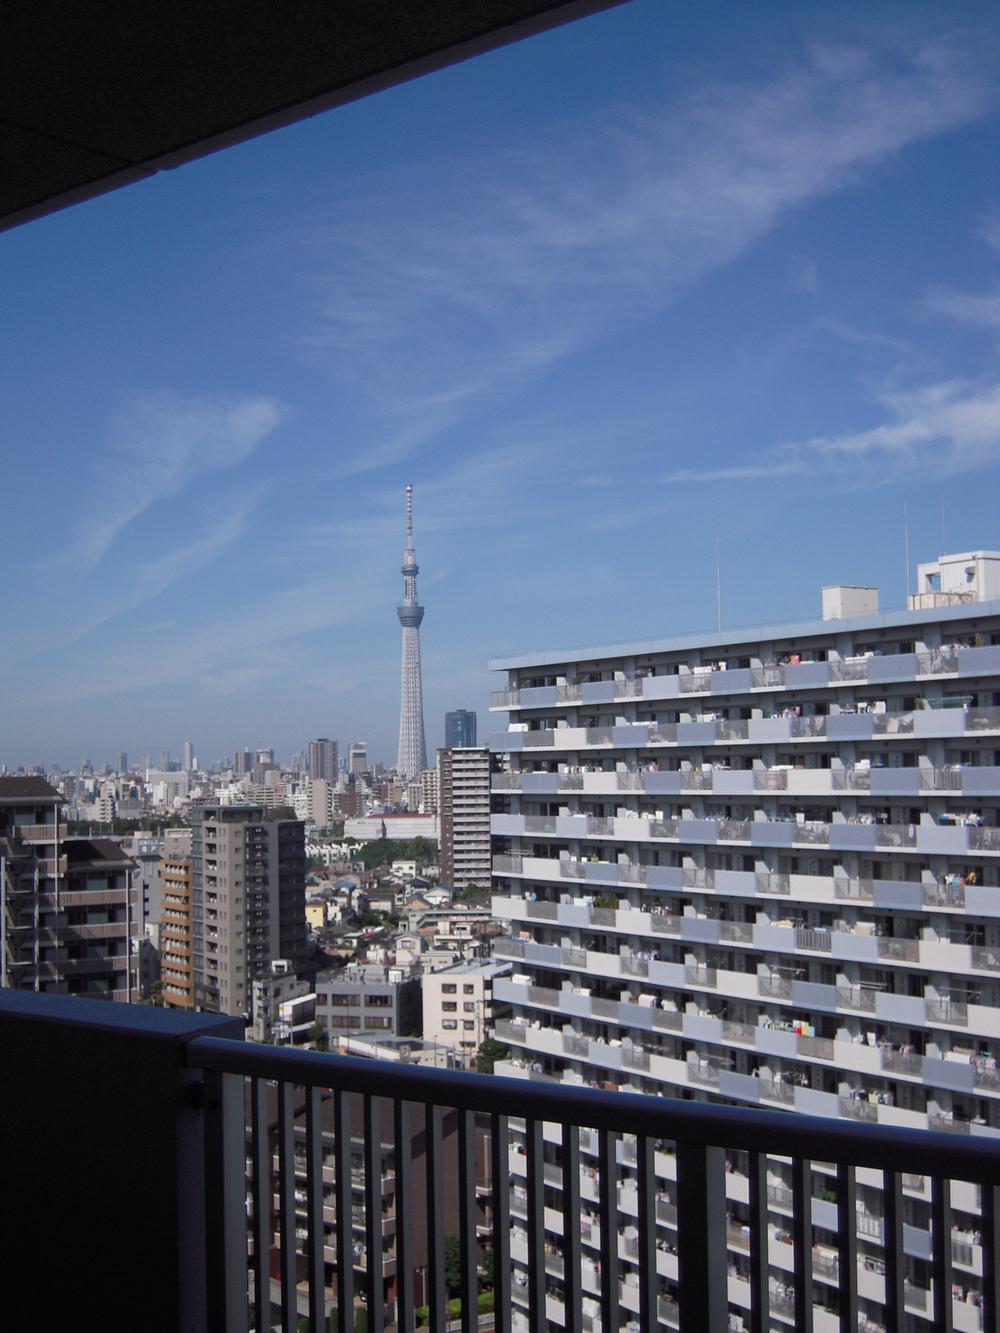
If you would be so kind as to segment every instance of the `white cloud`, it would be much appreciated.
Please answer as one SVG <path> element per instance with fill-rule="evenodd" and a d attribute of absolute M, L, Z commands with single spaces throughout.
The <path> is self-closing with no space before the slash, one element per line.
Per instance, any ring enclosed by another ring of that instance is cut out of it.
<path fill-rule="evenodd" d="M 816 46 L 768 83 L 715 85 L 642 114 L 606 108 L 599 118 L 552 134 L 531 149 L 496 161 L 451 163 L 429 188 L 419 166 L 358 192 L 355 205 L 337 204 L 339 221 L 312 234 L 323 255 L 317 318 L 306 339 L 312 356 L 324 361 L 377 427 L 378 449 L 354 457 L 350 471 L 396 460 L 568 355 L 669 306 L 688 286 L 740 256 L 800 207 L 856 182 L 865 171 L 908 146 L 981 116 L 994 99 L 988 80 L 955 51 L 945 46 L 875 52 Z M 798 280 L 814 290 L 819 275 L 805 262 Z"/>
<path fill-rule="evenodd" d="M 815 260 L 807 257 L 800 257 L 791 263 L 789 273 L 789 283 L 791 290 L 801 295 L 813 296 L 818 294 L 820 289 L 819 269 Z"/>
<path fill-rule="evenodd" d="M 1000 251 L 1000 207 L 989 211 L 979 220 L 978 233 L 983 240 L 994 250 Z"/>
<path fill-rule="evenodd" d="M 946 288 L 935 289 L 925 299 L 926 308 L 959 322 L 986 328 L 1000 328 L 1000 283 L 995 283 L 990 291 L 979 293 L 968 293 Z"/>
<path fill-rule="evenodd" d="M 195 479 L 237 467 L 290 415 L 284 405 L 270 397 L 188 397 L 162 392 L 153 394 L 132 394 L 112 423 L 108 445 L 98 459 L 95 492 L 86 503 L 73 558 L 95 565 L 125 528 L 156 502 L 179 494 Z"/>
<path fill-rule="evenodd" d="M 780 446 L 768 451 L 757 462 L 743 466 L 674 471 L 664 479 L 669 483 L 711 482 L 735 480 L 764 480 L 800 475 L 834 475 L 843 480 L 879 484 L 905 472 L 942 476 L 964 473 L 1000 461 L 1000 384 L 952 380 L 901 391 L 886 391 L 877 398 L 889 418 L 870 429 Z"/>

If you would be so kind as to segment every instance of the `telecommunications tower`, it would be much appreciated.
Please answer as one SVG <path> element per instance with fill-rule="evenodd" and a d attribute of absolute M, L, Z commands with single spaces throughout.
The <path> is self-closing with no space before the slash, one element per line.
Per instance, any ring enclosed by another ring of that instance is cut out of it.
<path fill-rule="evenodd" d="M 417 578 L 418 570 L 413 543 L 413 485 L 406 485 L 407 541 L 402 568 L 403 580 L 403 599 L 397 610 L 402 632 L 400 727 L 397 770 L 409 779 L 426 768 L 426 750 L 424 730 L 419 629 L 425 610 L 417 601 Z"/>

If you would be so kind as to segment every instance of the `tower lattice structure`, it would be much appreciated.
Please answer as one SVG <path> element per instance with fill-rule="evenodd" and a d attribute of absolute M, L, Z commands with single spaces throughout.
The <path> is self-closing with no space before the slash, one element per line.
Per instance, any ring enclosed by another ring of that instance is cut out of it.
<path fill-rule="evenodd" d="M 400 727 L 397 769 L 409 779 L 427 767 L 423 714 L 422 681 L 419 630 L 425 610 L 417 601 L 417 580 L 418 568 L 413 543 L 413 487 L 406 485 L 407 542 L 401 572 L 403 576 L 403 600 L 396 610 L 402 629 Z"/>

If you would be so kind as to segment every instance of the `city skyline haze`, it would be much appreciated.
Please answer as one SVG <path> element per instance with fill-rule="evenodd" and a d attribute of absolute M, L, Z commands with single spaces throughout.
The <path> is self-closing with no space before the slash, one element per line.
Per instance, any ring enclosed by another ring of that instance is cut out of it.
<path fill-rule="evenodd" d="M 0 767 L 178 752 L 189 735 L 202 768 L 248 743 L 287 758 L 317 737 L 367 736 L 372 762 L 393 763 L 398 747 L 400 494 L 411 481 L 417 494 L 422 600 L 433 612 L 420 633 L 428 755 L 443 743 L 443 715 L 459 701 L 486 720 L 492 659 L 526 651 L 714 630 L 718 544 L 723 626 L 818 618 L 821 584 L 877 583 L 883 609 L 902 606 L 913 567 L 948 550 L 1000 549 L 1000 216 L 997 64 L 1000 21 L 994 6 L 917 3 L 685 7 L 640 0 L 425 77 L 5 234 L 4 419 L 6 615 L 0 682 Z"/>

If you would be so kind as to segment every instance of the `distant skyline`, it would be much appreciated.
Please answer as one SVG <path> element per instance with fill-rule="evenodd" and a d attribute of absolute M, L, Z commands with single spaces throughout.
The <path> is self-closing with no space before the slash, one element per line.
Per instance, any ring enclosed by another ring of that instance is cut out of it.
<path fill-rule="evenodd" d="M 393 763 L 398 742 L 400 494 L 412 480 L 419 514 L 424 702 L 429 757 L 442 742 L 445 711 L 470 707 L 488 736 L 489 659 L 540 649 L 715 629 L 715 532 L 719 531 L 724 626 L 812 619 L 822 583 L 877 583 L 886 608 L 904 603 L 903 506 L 908 505 L 911 565 L 949 550 L 1000 549 L 1000 215 L 999 16 L 993 4 L 684 4 L 634 3 L 434 74 L 0 236 L 5 274 L 3 463 L 5 580 L 0 673 L 0 764 L 97 762 L 193 745 L 205 765 L 247 743 L 290 756 L 316 737 L 367 738 L 372 759 Z"/>

